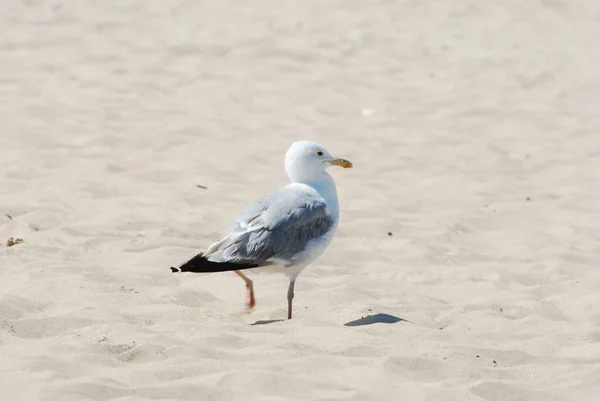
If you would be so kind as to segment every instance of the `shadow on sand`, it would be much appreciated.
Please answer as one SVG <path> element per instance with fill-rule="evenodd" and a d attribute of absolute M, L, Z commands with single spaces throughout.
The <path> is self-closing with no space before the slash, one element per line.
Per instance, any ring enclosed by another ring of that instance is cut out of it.
<path fill-rule="evenodd" d="M 391 324 L 399 322 L 405 322 L 412 323 L 404 319 L 391 315 L 383 313 L 379 313 L 377 314 L 364 316 L 359 319 L 348 322 L 343 325 L 348 326 L 361 326 L 370 325 L 374 324 L 379 323 Z"/>
<path fill-rule="evenodd" d="M 359 319 L 348 322 L 343 325 L 346 326 L 364 326 L 379 323 L 391 324 L 400 322 L 404 322 L 413 323 L 408 320 L 391 315 L 383 313 L 376 314 L 364 316 Z M 275 319 L 273 320 L 259 320 L 251 324 L 253 326 L 264 325 L 286 321 L 288 319 Z"/>
<path fill-rule="evenodd" d="M 259 325 L 264 325 L 278 322 L 282 322 L 286 320 L 282 319 L 277 319 L 275 320 L 260 320 L 255 322 L 250 325 L 254 326 Z"/>

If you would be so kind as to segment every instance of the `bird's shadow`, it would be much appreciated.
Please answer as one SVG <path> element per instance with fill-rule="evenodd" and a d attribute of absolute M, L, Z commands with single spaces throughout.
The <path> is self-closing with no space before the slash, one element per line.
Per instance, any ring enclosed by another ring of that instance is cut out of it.
<path fill-rule="evenodd" d="M 344 326 L 363 326 L 370 325 L 378 323 L 391 324 L 401 322 L 405 322 L 412 323 L 405 319 L 401 318 L 391 315 L 383 313 L 378 313 L 376 314 L 364 316 L 358 319 L 345 323 Z M 287 319 L 274 319 L 272 320 L 259 320 L 251 324 L 253 326 L 261 325 L 265 325 L 273 323 L 283 322 Z"/>
<path fill-rule="evenodd" d="M 255 322 L 250 325 L 254 326 L 259 325 L 264 325 L 278 322 L 282 322 L 286 320 L 282 319 L 276 319 L 274 320 L 260 320 Z"/>
<path fill-rule="evenodd" d="M 391 315 L 383 313 L 378 313 L 376 314 L 364 316 L 358 319 L 345 323 L 344 326 L 364 326 L 379 323 L 391 324 L 399 322 L 405 322 L 412 323 L 405 319 L 401 318 Z"/>

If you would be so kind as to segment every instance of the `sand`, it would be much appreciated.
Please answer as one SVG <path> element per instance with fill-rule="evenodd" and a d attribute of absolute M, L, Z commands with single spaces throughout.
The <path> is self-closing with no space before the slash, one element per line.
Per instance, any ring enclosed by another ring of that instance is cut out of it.
<path fill-rule="evenodd" d="M 600 112 L 600 4 L 597 0 L 471 1 L 123 1 L 8 1 L 0 7 L 0 242 L 22 237 L 24 243 L 0 248 L 0 400 L 32 400 L 597 400 L 600 393 L 600 213 Z M 282 158 L 289 144 L 298 139 L 315 140 L 356 165 L 353 170 L 334 170 L 342 212 L 338 235 L 325 255 L 297 279 L 294 320 L 286 321 L 286 277 L 254 274 L 257 308 L 246 314 L 244 283 L 232 273 L 209 275 L 172 275 L 168 269 L 211 244 L 249 202 L 286 184 Z"/>

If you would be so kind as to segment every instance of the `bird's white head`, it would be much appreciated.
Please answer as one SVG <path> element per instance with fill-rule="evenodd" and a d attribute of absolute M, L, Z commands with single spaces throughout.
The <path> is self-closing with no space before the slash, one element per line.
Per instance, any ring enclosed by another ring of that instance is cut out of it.
<path fill-rule="evenodd" d="M 334 157 L 322 146 L 317 143 L 308 141 L 300 141 L 292 144 L 285 156 L 285 169 L 288 176 L 292 182 L 308 182 L 317 180 L 325 174 L 325 170 L 330 166 L 339 166 L 345 168 L 352 168 L 352 163 L 348 160 Z"/>

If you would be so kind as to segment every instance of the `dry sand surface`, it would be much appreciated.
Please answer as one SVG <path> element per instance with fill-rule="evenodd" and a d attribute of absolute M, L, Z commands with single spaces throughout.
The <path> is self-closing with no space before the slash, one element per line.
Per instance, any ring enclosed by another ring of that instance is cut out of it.
<path fill-rule="evenodd" d="M 600 111 L 600 1 L 594 0 L 216 1 L 79 1 L 5 0 L 0 5 L 0 241 L 22 237 L 25 243 L 0 248 L 0 400 L 492 400 L 600 400 Z M 250 201 L 287 183 L 281 159 L 290 143 L 300 138 L 319 141 L 335 155 L 353 160 L 356 169 L 333 171 L 340 197 L 342 223 L 327 253 L 297 279 L 294 320 L 286 321 L 286 278 L 278 275 L 254 275 L 258 307 L 246 314 L 244 283 L 232 273 L 209 275 L 172 275 L 168 268 L 210 245 Z"/>

